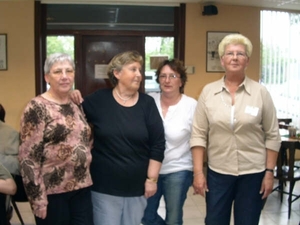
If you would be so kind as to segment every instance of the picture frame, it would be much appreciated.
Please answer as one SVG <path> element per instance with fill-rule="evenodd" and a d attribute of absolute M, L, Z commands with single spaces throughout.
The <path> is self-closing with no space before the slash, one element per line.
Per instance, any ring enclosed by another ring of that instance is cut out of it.
<path fill-rule="evenodd" d="M 0 71 L 6 70 L 8 69 L 7 66 L 8 65 L 7 60 L 7 34 L 0 34 Z"/>
<path fill-rule="evenodd" d="M 219 56 L 218 51 L 218 46 L 221 41 L 226 35 L 234 33 L 239 33 L 237 32 L 231 31 L 233 32 L 223 31 L 207 31 L 206 54 L 206 72 L 213 73 L 224 72 L 224 70 L 222 66 L 221 65 Z"/>

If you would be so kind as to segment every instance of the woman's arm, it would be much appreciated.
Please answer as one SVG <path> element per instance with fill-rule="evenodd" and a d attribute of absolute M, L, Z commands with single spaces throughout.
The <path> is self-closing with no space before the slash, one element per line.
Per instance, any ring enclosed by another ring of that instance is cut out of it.
<path fill-rule="evenodd" d="M 147 127 L 149 134 L 150 151 L 149 158 L 149 163 L 147 173 L 147 178 L 145 182 L 145 192 L 144 194 L 146 198 L 153 196 L 157 190 L 157 182 L 159 174 L 160 169 L 164 158 L 165 144 L 165 137 L 163 123 L 157 108 L 155 104 L 154 99 L 151 99 L 148 105 L 148 116 Z"/>
<path fill-rule="evenodd" d="M 271 96 L 267 90 L 263 88 L 263 98 L 264 104 L 262 116 L 262 123 L 266 138 L 265 142 L 266 150 L 266 169 L 272 170 L 275 168 L 280 147 L 281 139 L 279 132 L 278 119 L 277 120 L 276 110 L 272 100 Z M 266 171 L 264 178 L 261 185 L 260 193 L 263 193 L 262 199 L 266 198 L 272 192 L 274 180 L 273 171 Z"/>
<path fill-rule="evenodd" d="M 0 179 L 0 193 L 6 194 L 9 195 L 14 195 L 16 192 L 17 188 L 15 183 L 13 179 L 12 178 L 8 178 L 6 179 Z"/>
<path fill-rule="evenodd" d="M 46 209 L 48 204 L 45 185 L 43 181 L 43 174 L 41 173 L 42 167 L 42 162 L 43 164 L 45 159 L 44 152 L 44 136 L 46 120 L 48 113 L 47 108 L 41 103 L 37 101 L 33 100 L 26 106 L 21 119 L 20 134 L 20 138 L 19 157 L 21 173 L 23 180 L 25 190 L 32 207 L 34 214 L 39 217 L 44 218 L 46 217 Z"/>
<path fill-rule="evenodd" d="M 273 189 L 274 177 L 273 173 L 271 170 L 274 170 L 277 160 L 278 154 L 279 153 L 273 150 L 267 149 L 266 164 L 266 169 L 271 169 L 269 170 L 271 171 L 266 170 L 265 173 L 264 179 L 263 179 L 260 191 L 260 193 L 263 193 L 262 199 L 263 199 L 267 198 L 270 193 L 271 193 Z"/>
<path fill-rule="evenodd" d="M 204 151 L 205 151 L 204 147 L 199 146 L 195 146 L 193 147 L 192 148 L 193 166 L 194 176 L 193 186 L 194 190 L 194 194 L 199 194 L 203 196 L 204 198 L 206 192 L 208 191 L 205 175 L 203 171 L 204 155 Z"/>
<path fill-rule="evenodd" d="M 147 177 L 145 184 L 145 197 L 148 198 L 152 196 L 156 193 L 157 189 L 157 184 L 159 173 L 161 166 L 162 163 L 161 162 L 150 159 L 148 168 Z"/>

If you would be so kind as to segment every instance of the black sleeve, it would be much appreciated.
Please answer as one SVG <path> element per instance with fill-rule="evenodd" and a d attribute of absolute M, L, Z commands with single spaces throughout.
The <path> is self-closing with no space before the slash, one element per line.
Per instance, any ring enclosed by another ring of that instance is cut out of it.
<path fill-rule="evenodd" d="M 165 138 L 164 131 L 163 122 L 160 115 L 154 100 L 153 98 L 149 97 L 148 111 L 147 122 L 147 128 L 149 133 L 150 147 L 150 159 L 156 160 L 157 161 L 162 162 L 164 158 L 165 144 Z"/>

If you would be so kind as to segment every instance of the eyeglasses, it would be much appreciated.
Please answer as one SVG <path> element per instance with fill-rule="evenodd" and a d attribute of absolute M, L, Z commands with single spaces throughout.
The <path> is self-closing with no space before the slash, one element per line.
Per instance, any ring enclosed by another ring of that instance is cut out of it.
<path fill-rule="evenodd" d="M 173 74 L 170 74 L 166 75 L 168 74 L 163 74 L 159 75 L 159 79 L 162 80 L 166 80 L 168 77 L 170 80 L 174 80 L 180 77 L 176 76 L 176 74 L 171 73 Z"/>
<path fill-rule="evenodd" d="M 223 55 L 228 58 L 232 58 L 236 56 L 236 57 L 240 59 L 248 57 L 247 56 L 245 52 L 235 52 L 237 53 L 233 52 L 227 52 Z"/>
<path fill-rule="evenodd" d="M 56 76 L 60 76 L 63 75 L 64 72 L 67 76 L 73 75 L 75 71 L 71 69 L 67 69 L 65 70 L 55 70 L 51 73 Z"/>

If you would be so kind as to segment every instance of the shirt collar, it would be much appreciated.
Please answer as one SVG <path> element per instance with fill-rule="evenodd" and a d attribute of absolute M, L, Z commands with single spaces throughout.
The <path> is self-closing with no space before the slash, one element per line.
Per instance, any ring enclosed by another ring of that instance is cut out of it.
<path fill-rule="evenodd" d="M 251 94 L 251 89 L 249 81 L 249 79 L 246 75 L 245 78 L 243 82 L 238 86 L 240 87 L 244 87 L 244 89 L 250 96 Z M 218 81 L 219 85 L 219 88 L 216 89 L 215 94 L 221 93 L 225 88 L 226 90 L 225 81 L 225 75 Z"/>

